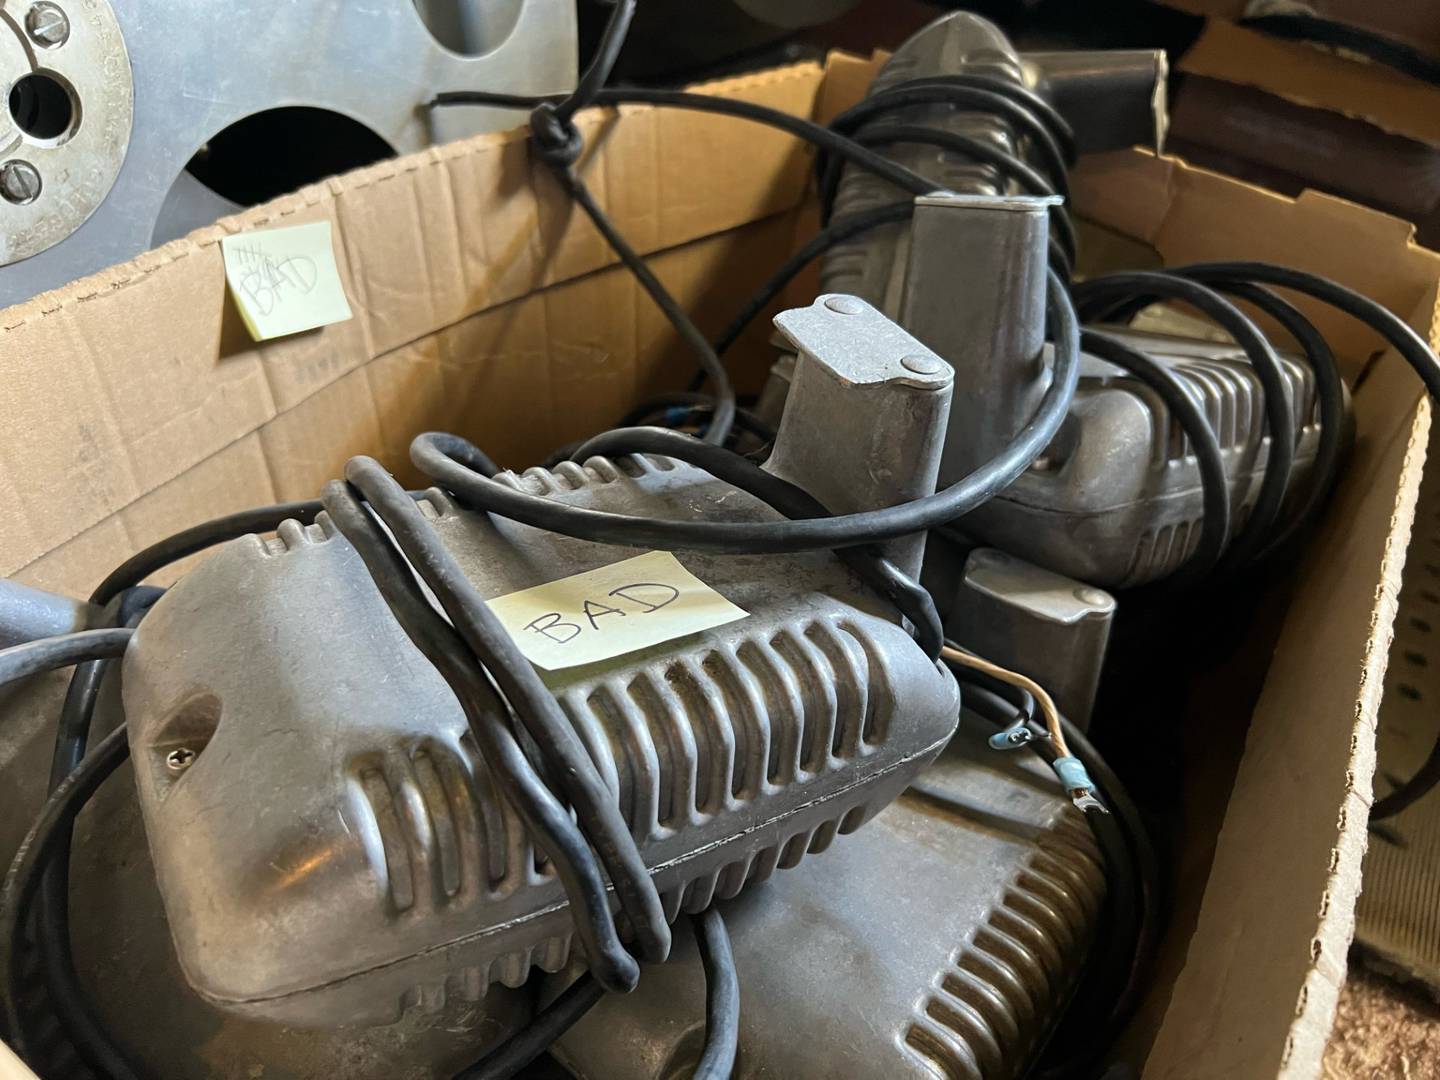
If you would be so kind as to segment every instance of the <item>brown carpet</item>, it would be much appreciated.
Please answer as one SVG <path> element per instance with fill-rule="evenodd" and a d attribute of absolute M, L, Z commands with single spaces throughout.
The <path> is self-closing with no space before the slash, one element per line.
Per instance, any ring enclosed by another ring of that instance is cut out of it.
<path fill-rule="evenodd" d="M 1364 968 L 1359 957 L 1352 957 L 1347 983 L 1341 992 L 1336 1021 L 1323 1062 L 1322 1080 L 1428 1080 L 1440 1075 L 1440 1006 L 1422 992 L 1401 986 Z"/>

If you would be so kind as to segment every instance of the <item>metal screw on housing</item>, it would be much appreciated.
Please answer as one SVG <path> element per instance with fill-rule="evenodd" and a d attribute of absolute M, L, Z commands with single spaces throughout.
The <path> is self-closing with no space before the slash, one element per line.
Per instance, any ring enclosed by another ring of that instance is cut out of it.
<path fill-rule="evenodd" d="M 33 202 L 40 194 L 42 183 L 38 170 L 28 162 L 14 159 L 0 166 L 0 195 L 8 202 L 18 205 L 23 205 Z"/>
<path fill-rule="evenodd" d="M 179 772 L 188 769 L 198 757 L 198 753 L 194 750 L 186 747 L 181 747 L 170 751 L 166 756 L 165 761 L 168 768 L 173 771 Z"/>
<path fill-rule="evenodd" d="M 67 16 L 58 5 L 47 0 L 41 0 L 31 6 L 26 16 L 25 25 L 27 33 L 32 42 L 43 48 L 55 48 L 64 44 L 70 36 L 70 24 Z"/>

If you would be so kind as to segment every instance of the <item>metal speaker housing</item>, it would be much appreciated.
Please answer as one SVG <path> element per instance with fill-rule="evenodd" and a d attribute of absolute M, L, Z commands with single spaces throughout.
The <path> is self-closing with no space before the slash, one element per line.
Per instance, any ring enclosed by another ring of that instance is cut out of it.
<path fill-rule="evenodd" d="M 178 583 L 148 614 L 124 660 L 124 702 L 146 830 L 180 961 L 193 988 L 218 1006 L 300 1025 L 393 1019 L 409 1001 L 480 997 L 492 982 L 520 985 L 534 965 L 555 972 L 571 959 L 571 919 L 559 881 L 536 853 L 516 813 L 496 795 L 449 688 L 394 622 L 354 550 L 323 520 L 308 528 L 289 522 L 274 539 L 233 541 Z M 632 827 L 671 917 L 734 894 L 852 831 L 899 793 L 947 741 L 956 723 L 959 693 L 950 675 L 925 657 L 883 603 L 828 551 L 788 557 L 680 555 L 686 568 L 750 613 L 740 621 L 604 662 L 545 674 Z M 508 475 L 504 482 L 550 498 L 624 513 L 729 520 L 770 519 L 769 508 L 692 468 L 665 459 L 631 458 Z M 588 543 L 461 509 L 437 491 L 422 504 L 450 550 L 484 594 L 496 596 L 618 561 L 634 551 Z"/>
<path fill-rule="evenodd" d="M 1022 1075 L 1068 1000 L 1100 926 L 1106 875 L 1092 831 L 1033 754 L 993 752 L 967 718 L 944 753 L 865 829 L 827 855 L 721 906 L 732 938 L 742 998 L 736 1080 L 770 1077 L 947 1078 L 1002 1080 Z M 647 973 L 634 994 L 606 998 L 559 1040 L 554 1052 L 576 1075 L 591 1080 L 658 1080 L 691 1075 L 704 1043 L 704 982 L 692 935 L 683 929 L 670 962 Z"/>
<path fill-rule="evenodd" d="M 1140 382 L 1107 362 L 1086 354 L 1070 414 L 1046 453 L 1005 491 L 963 519 L 962 530 L 1011 553 L 1062 574 L 1105 587 L 1129 587 L 1166 577 L 1186 562 L 1199 540 L 1204 506 L 1198 464 L 1183 430 L 1158 398 Z M 1264 427 L 1264 388 L 1241 348 L 1232 344 L 1108 326 L 1105 330 L 1159 360 L 1191 391 L 1219 440 L 1235 511 L 1232 532 L 1240 528 L 1259 495 L 1271 439 Z M 1281 352 L 1280 359 L 1298 437 L 1287 499 L 1293 504 L 1307 485 L 1321 431 L 1313 370 L 1299 357 Z"/>

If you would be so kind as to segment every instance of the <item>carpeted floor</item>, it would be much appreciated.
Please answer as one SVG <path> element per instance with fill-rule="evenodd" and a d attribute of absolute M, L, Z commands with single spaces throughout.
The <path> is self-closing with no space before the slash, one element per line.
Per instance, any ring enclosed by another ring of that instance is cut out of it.
<path fill-rule="evenodd" d="M 1334 1030 L 1324 1058 L 1322 1080 L 1428 1080 L 1440 1075 L 1440 1005 L 1423 993 L 1395 983 L 1365 969 L 1360 958 L 1352 957 L 1347 983 L 1341 994 Z"/>

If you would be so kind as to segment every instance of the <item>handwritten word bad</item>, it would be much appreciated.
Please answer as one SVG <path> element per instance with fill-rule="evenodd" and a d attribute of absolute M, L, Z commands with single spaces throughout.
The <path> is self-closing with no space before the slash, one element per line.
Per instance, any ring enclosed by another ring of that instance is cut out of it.
<path fill-rule="evenodd" d="M 635 582 L 618 587 L 602 595 L 604 599 L 582 598 L 579 610 L 571 612 L 547 611 L 524 626 L 524 630 L 535 633 L 561 644 L 572 641 L 585 631 L 585 624 L 592 631 L 602 631 L 605 619 L 649 615 L 664 608 L 678 598 L 680 591 L 672 585 L 655 582 Z"/>
<path fill-rule="evenodd" d="M 263 315 L 271 314 L 289 295 L 308 295 L 314 288 L 318 279 L 318 271 L 314 260 L 304 255 L 293 255 L 281 258 L 265 251 L 258 246 L 238 245 L 233 254 L 243 269 L 237 284 L 252 306 Z"/>

